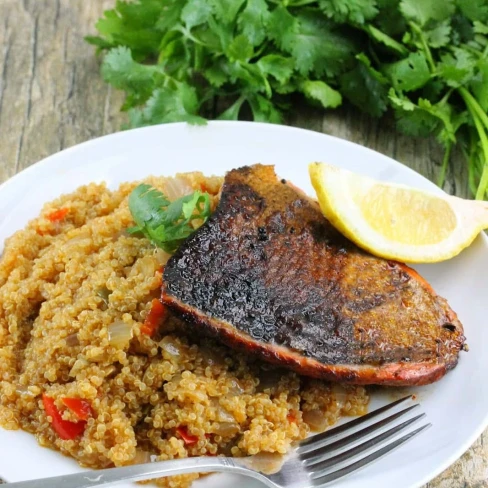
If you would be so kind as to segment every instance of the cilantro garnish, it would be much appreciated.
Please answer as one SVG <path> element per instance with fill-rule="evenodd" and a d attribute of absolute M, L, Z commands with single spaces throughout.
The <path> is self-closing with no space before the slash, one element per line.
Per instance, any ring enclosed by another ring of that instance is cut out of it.
<path fill-rule="evenodd" d="M 86 39 L 105 54 L 101 70 L 104 80 L 127 94 L 122 109 L 128 112 L 129 128 L 178 121 L 201 124 L 208 118 L 231 120 L 250 117 L 257 121 L 282 123 L 284 114 L 302 99 L 325 109 L 334 108 L 347 101 L 373 117 L 380 117 L 389 111 L 394 115 L 398 130 L 413 136 L 435 136 L 445 151 L 438 184 L 443 185 L 452 149 L 457 145 L 467 157 L 470 187 L 478 199 L 486 199 L 488 193 L 488 0 L 142 0 L 130 1 L 116 0 L 114 9 L 106 11 L 96 26 L 101 36 Z"/>
<path fill-rule="evenodd" d="M 141 233 L 157 246 L 172 254 L 181 243 L 196 230 L 192 223 L 196 219 L 204 221 L 210 216 L 210 198 L 208 194 L 197 191 L 171 202 L 166 198 L 164 194 L 148 184 L 140 184 L 131 193 L 128 200 L 129 208 L 136 225 L 127 230 L 131 233 Z"/>

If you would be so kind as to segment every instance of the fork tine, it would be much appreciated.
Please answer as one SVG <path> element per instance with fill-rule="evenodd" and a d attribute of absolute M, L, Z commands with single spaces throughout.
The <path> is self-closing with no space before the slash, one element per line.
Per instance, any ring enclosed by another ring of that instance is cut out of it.
<path fill-rule="evenodd" d="M 349 434 L 349 431 L 343 433 L 344 435 L 341 439 L 325 444 L 319 442 L 315 450 L 310 450 L 306 453 L 299 453 L 300 457 L 304 460 L 304 465 L 309 465 L 330 457 L 338 451 L 342 451 L 344 448 L 351 447 L 359 443 L 361 439 L 370 437 L 383 431 L 399 418 L 403 417 L 411 411 L 420 406 L 416 404 L 405 409 L 377 422 L 362 429 Z M 316 445 L 311 445 L 308 447 L 312 448 Z"/>
<path fill-rule="evenodd" d="M 297 449 L 297 453 L 302 454 L 316 449 L 318 445 L 324 446 L 342 438 L 350 434 L 358 431 L 365 427 L 374 423 L 375 419 L 390 411 L 394 410 L 412 398 L 413 396 L 409 395 L 397 401 L 375 410 L 370 413 L 320 434 L 315 435 L 306 439 L 300 443 Z"/>
<path fill-rule="evenodd" d="M 307 468 L 312 469 L 312 478 L 319 478 L 332 471 L 336 471 L 341 468 L 350 464 L 353 460 L 362 458 L 369 453 L 376 450 L 383 445 L 390 439 L 409 428 L 413 424 L 426 417 L 425 413 L 419 415 L 400 424 L 348 450 L 313 464 L 306 464 Z"/>
<path fill-rule="evenodd" d="M 313 480 L 313 486 L 317 488 L 321 488 L 338 479 L 349 475 L 367 466 L 393 451 L 419 434 L 433 425 L 429 423 L 408 434 L 367 456 L 345 467 L 321 477 Z"/>

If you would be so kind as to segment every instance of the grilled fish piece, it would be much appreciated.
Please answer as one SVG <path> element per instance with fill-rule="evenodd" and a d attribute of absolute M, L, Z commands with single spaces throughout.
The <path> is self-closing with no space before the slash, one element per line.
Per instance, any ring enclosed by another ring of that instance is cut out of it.
<path fill-rule="evenodd" d="M 464 346 L 463 327 L 447 303 L 414 270 L 403 264 L 378 258 L 360 249 L 337 231 L 322 215 L 316 202 L 283 180 L 278 180 L 272 166 L 255 165 L 231 171 L 226 176 L 218 207 L 210 219 L 184 243 L 166 265 L 163 276 L 162 301 L 177 314 L 216 335 L 226 343 L 259 355 L 265 360 L 291 368 L 304 375 L 355 384 L 422 385 L 436 381 L 457 364 L 459 352 Z"/>

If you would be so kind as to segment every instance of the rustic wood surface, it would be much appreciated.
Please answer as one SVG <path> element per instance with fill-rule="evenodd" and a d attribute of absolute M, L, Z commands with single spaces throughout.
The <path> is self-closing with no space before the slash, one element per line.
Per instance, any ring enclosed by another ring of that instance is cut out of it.
<path fill-rule="evenodd" d="M 125 117 L 118 112 L 122 94 L 114 92 L 99 77 L 99 62 L 94 55 L 94 49 L 83 41 L 83 36 L 94 32 L 94 25 L 104 9 L 112 7 L 115 0 L 0 0 L 0 181 L 4 181 L 23 169 L 45 157 L 72 145 L 118 130 Z M 392 157 L 435 181 L 441 164 L 442 154 L 434 140 L 416 140 L 396 135 L 389 121 L 374 121 L 349 109 L 326 113 L 298 107 L 289 124 L 338 136 L 372 148 Z M 427 488 L 480 488 L 488 486 L 488 432 L 486 432 L 459 461 L 437 478 L 428 484 Z M 455 154 L 445 185 L 445 191 L 461 196 L 468 195 L 463 159 Z"/>

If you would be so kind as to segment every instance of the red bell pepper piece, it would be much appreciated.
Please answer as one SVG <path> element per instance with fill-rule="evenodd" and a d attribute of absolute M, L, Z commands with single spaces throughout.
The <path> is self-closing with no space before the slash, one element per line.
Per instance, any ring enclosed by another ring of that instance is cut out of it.
<path fill-rule="evenodd" d="M 68 214 L 69 210 L 68 208 L 61 208 L 54 211 L 47 215 L 47 218 L 52 222 L 57 222 L 63 220 L 66 216 Z"/>
<path fill-rule="evenodd" d="M 294 412 L 289 412 L 287 416 L 287 420 L 291 423 L 295 423 L 297 422 L 297 418 Z"/>
<path fill-rule="evenodd" d="M 93 415 L 93 411 L 91 405 L 88 401 L 82 399 L 76 398 L 64 397 L 61 401 L 78 419 L 82 420 L 86 420 Z"/>
<path fill-rule="evenodd" d="M 176 431 L 182 438 L 186 446 L 187 445 L 192 445 L 198 442 L 198 437 L 193 435 L 189 434 L 187 429 L 185 426 L 181 426 L 176 429 Z"/>
<path fill-rule="evenodd" d="M 51 425 L 60 438 L 64 440 L 72 440 L 74 439 L 83 433 L 86 426 L 86 421 L 72 422 L 63 419 L 55 404 L 54 399 L 43 393 L 42 398 L 44 407 L 46 414 L 52 418 Z"/>
<path fill-rule="evenodd" d="M 159 327 L 165 318 L 167 314 L 167 310 L 165 306 L 157 299 L 153 299 L 152 302 L 151 308 L 141 328 L 142 333 L 152 337 Z"/>

